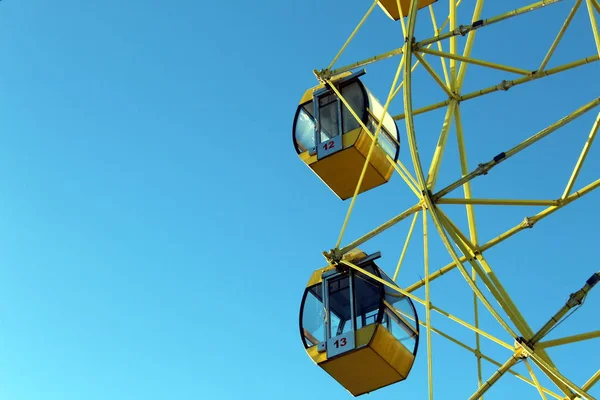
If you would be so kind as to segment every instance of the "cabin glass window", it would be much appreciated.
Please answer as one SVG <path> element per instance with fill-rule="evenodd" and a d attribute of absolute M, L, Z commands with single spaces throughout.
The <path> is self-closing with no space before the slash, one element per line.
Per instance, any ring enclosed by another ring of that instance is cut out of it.
<path fill-rule="evenodd" d="M 393 159 L 395 159 L 397 150 L 397 146 L 394 142 L 389 133 L 382 125 L 381 130 L 378 136 L 378 143 L 383 150 Z M 371 116 L 369 116 L 369 124 L 367 125 L 372 134 L 375 134 L 378 124 L 377 120 L 376 120 Z"/>
<path fill-rule="evenodd" d="M 322 300 L 322 284 L 318 284 L 308 289 L 303 306 L 302 315 L 302 330 L 305 346 L 310 347 L 314 346 L 323 341 L 324 341 L 325 331 L 324 323 L 325 319 L 325 312 Z"/>
<path fill-rule="evenodd" d="M 349 275 L 345 275 L 341 277 L 332 279 L 327 281 L 328 289 L 328 296 L 330 316 L 329 333 L 329 337 L 334 337 L 349 331 L 352 329 L 351 318 L 351 313 Z"/>
<path fill-rule="evenodd" d="M 413 316 L 402 312 L 395 313 L 390 309 L 386 307 L 384 313 L 382 323 L 387 330 L 410 351 L 414 353 L 417 340 L 418 333 L 410 322 Z"/>
<path fill-rule="evenodd" d="M 320 141 L 324 142 L 334 137 L 339 135 L 339 124 L 338 99 L 333 93 L 319 98 L 319 116 L 321 132 L 320 133 Z"/>
<path fill-rule="evenodd" d="M 377 322 L 381 301 L 381 288 L 379 283 L 368 277 L 360 273 L 356 273 L 354 276 L 354 292 L 356 315 L 356 329 L 359 329 L 363 327 Z M 369 268 L 363 268 L 367 270 Z"/>
<path fill-rule="evenodd" d="M 313 115 L 313 102 L 311 101 L 302 106 L 301 105 L 294 129 L 294 134 L 297 146 L 299 151 L 302 152 L 315 148 L 315 123 Z"/>
<path fill-rule="evenodd" d="M 342 95 L 356 115 L 361 119 L 365 110 L 365 99 L 363 91 L 358 81 L 352 83 L 343 87 L 341 91 Z M 360 124 L 344 104 L 342 104 L 342 119 L 343 133 L 347 133 L 360 127 Z"/>

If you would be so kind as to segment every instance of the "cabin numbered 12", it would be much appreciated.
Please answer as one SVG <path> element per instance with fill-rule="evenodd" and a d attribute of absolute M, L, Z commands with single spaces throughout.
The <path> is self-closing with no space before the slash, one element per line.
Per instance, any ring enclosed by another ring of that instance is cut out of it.
<path fill-rule="evenodd" d="M 331 88 L 321 84 L 310 89 L 305 92 L 296 111 L 293 127 L 293 140 L 295 148 L 300 158 L 340 199 L 345 200 L 353 196 L 373 140 L 363 127 L 363 125 L 374 135 L 380 119 L 383 115 L 383 121 L 377 145 L 372 154 L 361 186 L 358 193 L 362 193 L 388 182 L 391 178 L 394 168 L 392 164 L 397 161 L 399 154 L 399 130 L 392 116 L 388 113 L 383 114 L 383 108 L 381 104 L 358 78 L 364 74 L 364 70 L 356 73 L 345 73 L 332 78 L 333 83 L 361 122 L 360 123 Z"/>

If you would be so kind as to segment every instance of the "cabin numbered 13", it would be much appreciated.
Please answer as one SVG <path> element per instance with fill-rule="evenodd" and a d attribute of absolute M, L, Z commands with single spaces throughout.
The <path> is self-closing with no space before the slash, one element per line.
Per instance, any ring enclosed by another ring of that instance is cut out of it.
<path fill-rule="evenodd" d="M 359 396 L 406 379 L 414 363 L 419 341 L 419 321 L 414 305 L 410 299 L 367 275 L 354 269 L 340 269 L 331 265 L 313 272 L 302 299 L 300 313 L 300 331 L 301 339 L 310 358 L 354 396 Z M 379 253 L 369 256 L 360 251 L 354 251 L 343 257 L 349 262 L 391 284 L 397 286 L 373 261 L 379 257 Z"/>
<path fill-rule="evenodd" d="M 321 84 L 305 91 L 296 112 L 293 125 L 293 143 L 300 158 L 340 199 L 345 200 L 353 196 L 373 140 L 332 89 Z M 359 79 L 365 72 L 361 71 L 356 73 L 344 73 L 333 78 L 332 82 L 364 125 L 374 135 L 379 122 L 378 118 L 384 115 L 377 145 L 373 150 L 363 181 L 358 193 L 362 193 L 388 182 L 391 178 L 394 169 L 387 157 L 396 162 L 399 154 L 399 133 L 397 125 L 389 113 L 383 114 L 383 107 Z"/>

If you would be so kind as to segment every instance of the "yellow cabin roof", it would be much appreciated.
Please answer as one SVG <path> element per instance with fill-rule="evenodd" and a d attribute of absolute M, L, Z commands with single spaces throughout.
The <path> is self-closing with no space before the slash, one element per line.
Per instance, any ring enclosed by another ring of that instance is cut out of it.
<path fill-rule="evenodd" d="M 324 83 L 320 83 L 320 84 L 309 89 L 304 93 L 301 99 L 299 104 L 303 104 L 313 99 L 313 94 L 315 91 L 324 87 Z M 332 82 L 346 77 L 351 75 L 352 73 L 349 71 L 342 73 L 335 76 L 331 78 Z"/>

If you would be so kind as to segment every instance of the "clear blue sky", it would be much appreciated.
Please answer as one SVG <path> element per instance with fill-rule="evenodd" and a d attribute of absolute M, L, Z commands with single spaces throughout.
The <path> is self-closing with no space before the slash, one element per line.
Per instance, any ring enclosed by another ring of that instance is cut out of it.
<path fill-rule="evenodd" d="M 348 394 L 307 358 L 298 335 L 299 302 L 310 273 L 324 264 L 321 251 L 334 247 L 348 204 L 338 201 L 298 159 L 291 142 L 291 123 L 301 93 L 315 82 L 311 70 L 326 66 L 370 3 L 310 0 L 302 2 L 89 1 L 0 1 L 0 120 L 2 124 L 0 219 L 0 398 L 9 400 L 260 399 L 350 398 Z M 536 329 L 597 269 L 598 193 L 594 194 L 489 253 L 489 261 Z M 598 96 L 597 63 L 568 76 L 464 105 L 472 168 Z M 542 143 L 539 150 L 525 152 L 473 185 L 481 197 L 559 198 L 596 113 L 592 112 Z M 570 8 L 571 1 L 547 9 L 528 26 L 509 24 L 484 32 L 473 56 L 535 69 Z M 474 356 L 443 340 L 434 337 L 436 399 L 464 399 L 476 388 Z M 396 176 L 389 185 L 360 197 L 347 232 L 345 243 L 407 208 L 415 199 Z M 400 45 L 398 37 L 381 39 L 388 32 L 400 35 L 398 27 L 379 11 L 340 62 L 364 58 Z M 472 301 L 456 271 L 432 287 L 434 303 L 470 321 Z M 597 340 L 573 347 L 577 355 L 559 349 L 555 354 L 560 367 L 575 374 L 580 385 L 596 371 L 600 345 Z M 481 208 L 477 208 L 483 243 L 539 210 Z M 413 373 L 407 381 L 367 396 L 371 399 L 426 398 L 425 340 Z M 595 54 L 584 6 L 555 65 Z M 393 271 L 408 226 L 408 222 L 364 248 L 369 252 L 383 250 L 382 267 Z M 592 293 L 586 304 L 555 337 L 599 328 L 594 312 L 600 304 L 599 293 Z M 433 119 L 416 119 L 423 160 L 428 163 L 441 125 L 440 113 Z M 416 235 L 399 282 L 409 285 L 422 275 L 421 238 Z M 444 99 L 442 91 L 422 71 L 415 83 L 417 106 Z M 396 58 L 364 78 L 381 100 L 385 98 Z M 535 390 L 509 376 L 485 398 L 505 399 L 518 387 L 534 398 Z M 469 91 L 515 77 L 494 72 L 487 81 L 479 68 L 469 68 Z M 600 165 L 596 143 L 577 187 L 597 179 Z M 509 1 L 483 8 L 489 17 L 528 2 Z M 433 323 L 471 341 L 473 337 L 436 315 Z M 509 354 L 486 340 L 483 350 L 504 363 Z M 438 251 L 431 254 L 432 270 L 450 261 L 434 238 Z M 459 175 L 454 160 L 440 177 L 439 188 Z M 486 329 L 498 333 L 497 326 L 485 316 Z M 402 147 L 401 160 L 410 165 L 407 146 Z M 486 379 L 496 369 L 488 365 L 483 372 Z"/>

